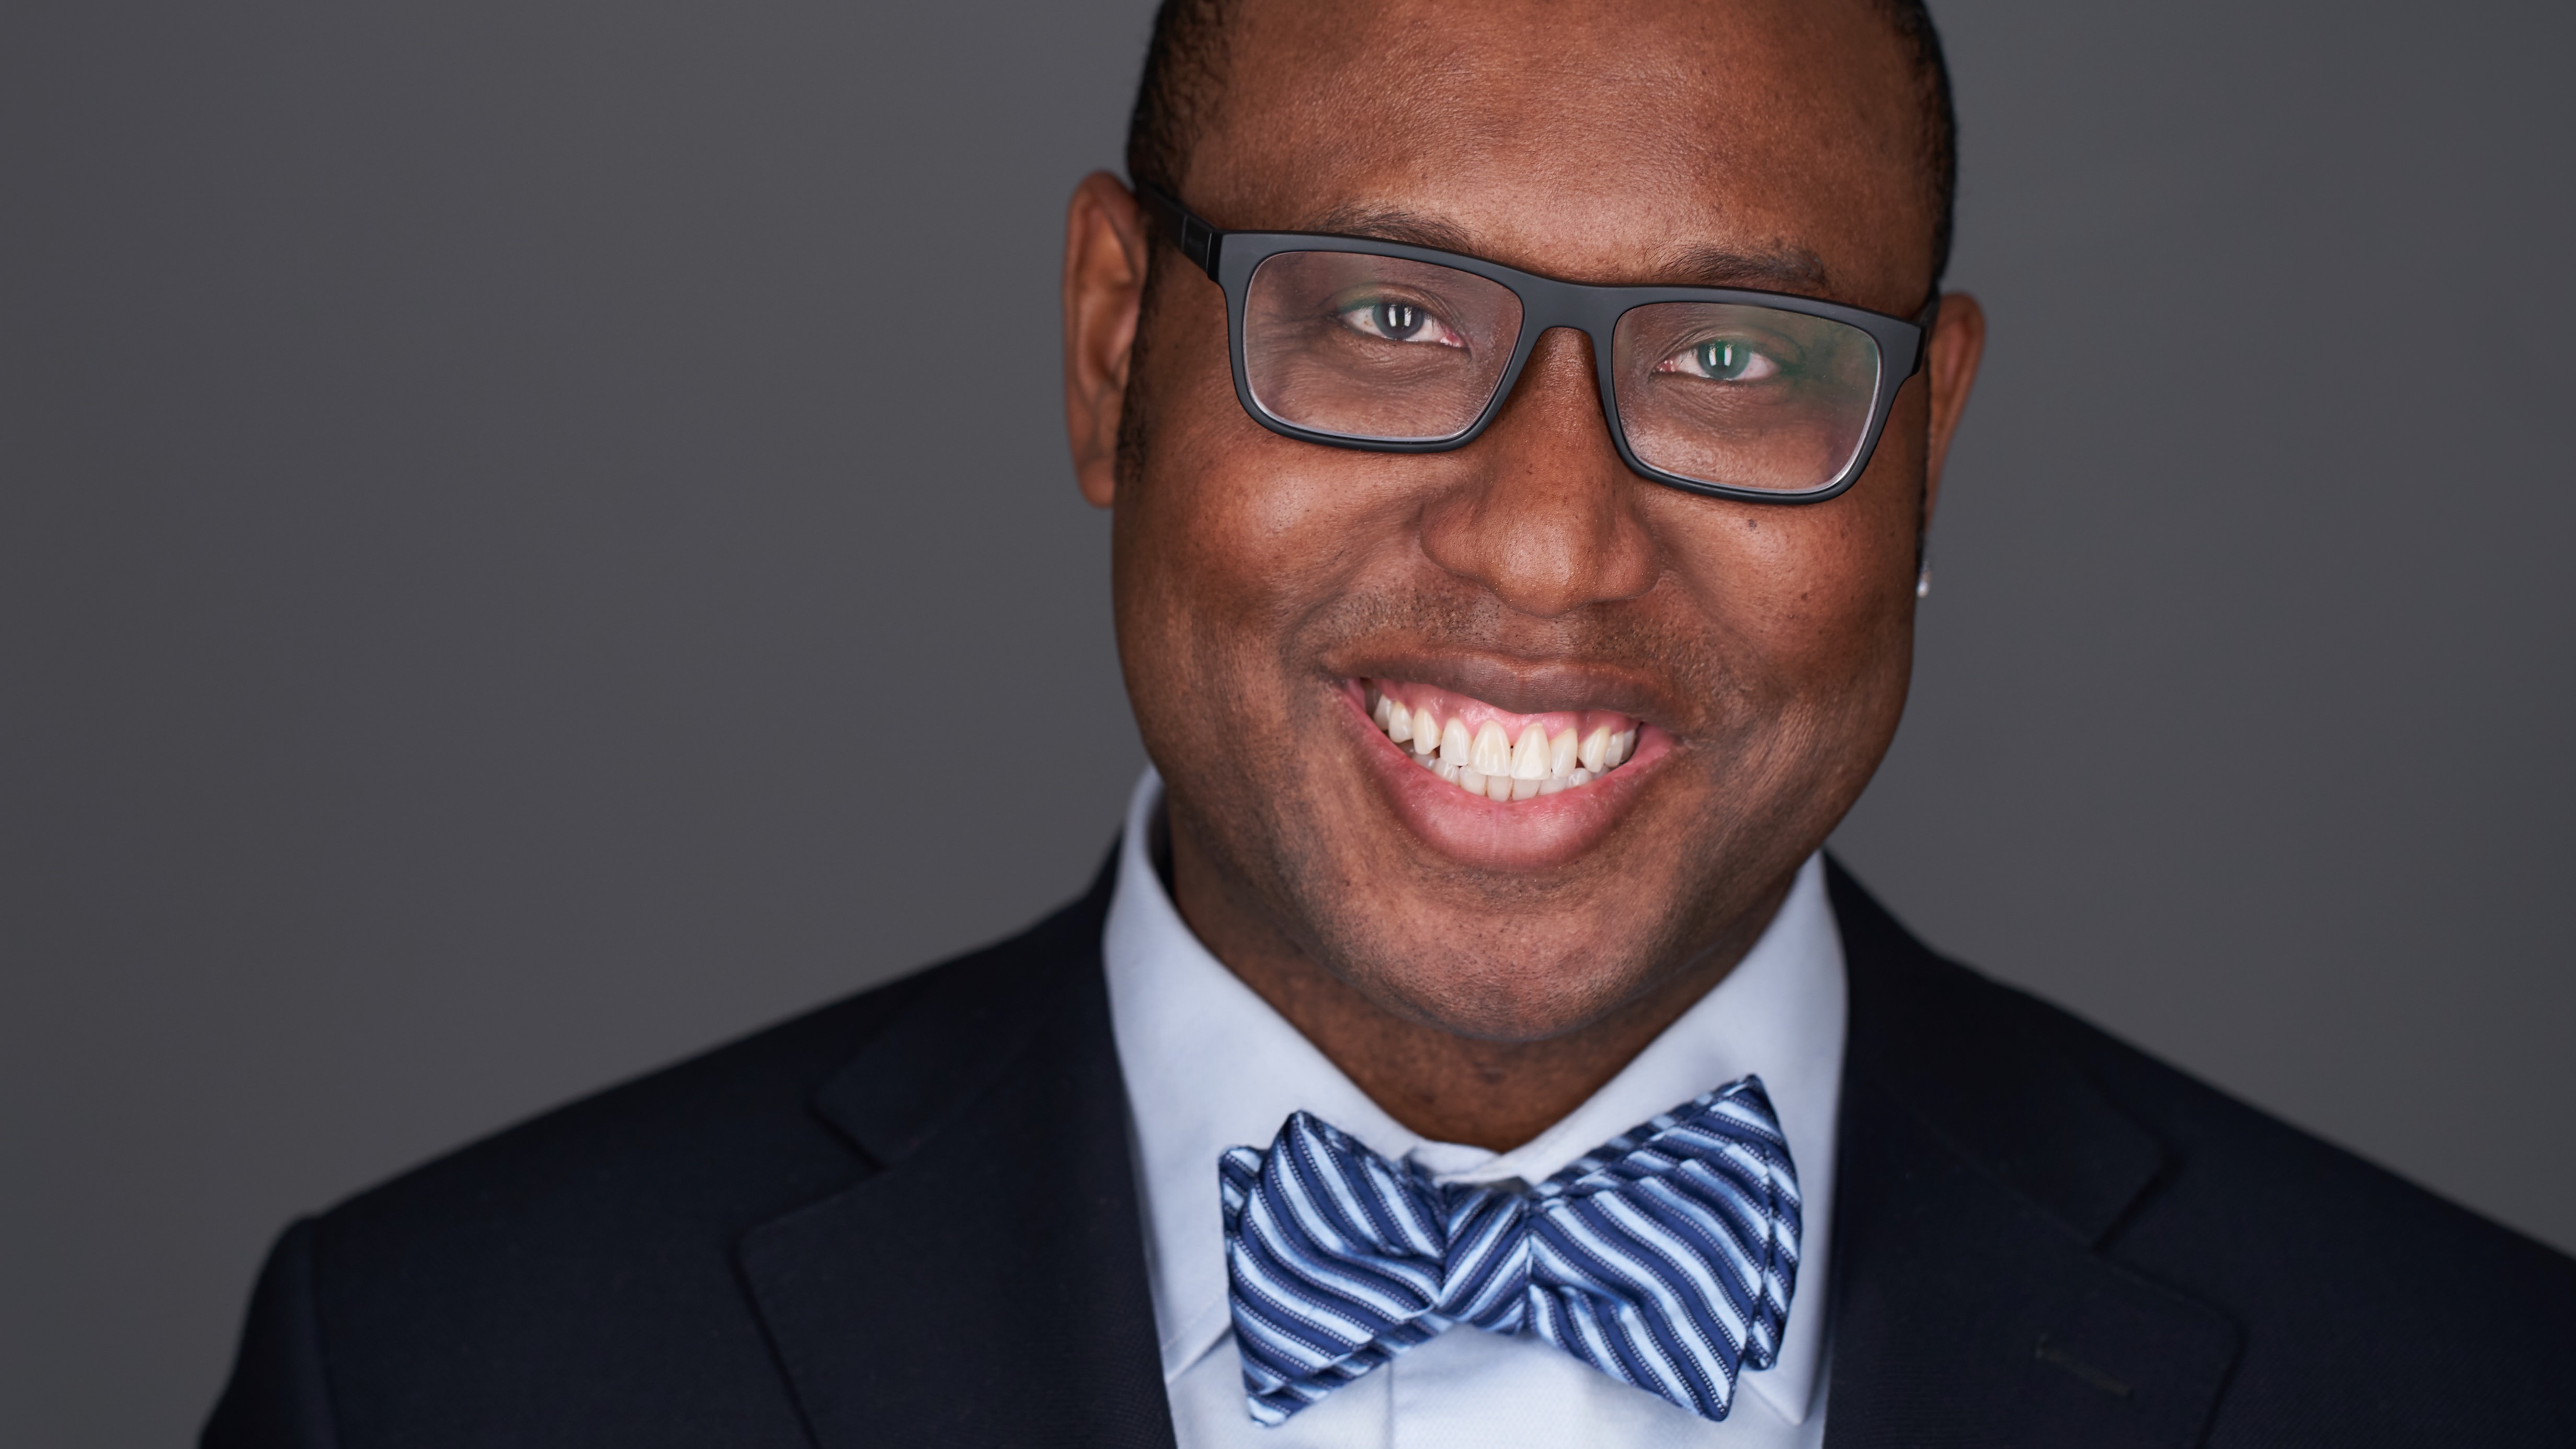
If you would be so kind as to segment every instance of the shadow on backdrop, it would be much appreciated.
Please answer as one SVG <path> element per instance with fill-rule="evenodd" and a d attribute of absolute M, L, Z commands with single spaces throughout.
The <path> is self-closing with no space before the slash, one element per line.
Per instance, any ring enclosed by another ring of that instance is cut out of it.
<path fill-rule="evenodd" d="M 0 23 L 0 370 L 0 852 L 0 1442 L 99 1447 L 185 1439 L 213 1398 L 258 1253 L 285 1218 L 536 1109 L 1018 925 L 1087 877 L 1139 763 L 1109 637 L 1105 524 L 1074 497 L 1061 439 L 1055 275 L 1062 201 L 1083 170 L 1115 162 L 1150 5 L 614 6 L 558 0 L 377 9 L 129 3 L 12 9 Z M 2424 12 L 2317 4 L 2096 9 L 1940 4 L 1961 98 L 1964 186 L 1955 279 L 1987 301 L 1996 339 L 1947 487 L 1910 723 L 1837 846 L 1932 941 L 2560 1247 L 2576 1247 L 2576 987 L 2554 907 L 2570 873 L 2576 634 L 2562 556 L 2576 511 L 2554 426 L 2571 391 L 2571 215 L 2567 12 L 2530 3 Z"/>

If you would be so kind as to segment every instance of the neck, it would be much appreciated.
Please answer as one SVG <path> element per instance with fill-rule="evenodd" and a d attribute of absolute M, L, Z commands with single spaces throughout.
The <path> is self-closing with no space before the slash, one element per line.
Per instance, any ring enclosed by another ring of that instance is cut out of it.
<path fill-rule="evenodd" d="M 1541 1039 L 1501 1041 L 1464 1035 L 1394 1008 L 1305 950 L 1185 835 L 1171 834 L 1168 885 L 1182 918 L 1212 953 L 1277 1011 L 1397 1122 L 1428 1139 L 1506 1152 L 1536 1137 L 1591 1097 L 1738 964 L 1775 915 L 1790 885 L 1786 879 L 1728 930 L 1604 1015 Z"/>

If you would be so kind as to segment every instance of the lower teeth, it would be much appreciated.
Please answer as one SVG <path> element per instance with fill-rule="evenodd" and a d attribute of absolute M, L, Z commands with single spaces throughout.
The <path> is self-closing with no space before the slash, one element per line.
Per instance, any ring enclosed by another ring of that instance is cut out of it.
<path fill-rule="evenodd" d="M 1472 769 L 1445 763 L 1435 754 L 1414 753 L 1411 758 L 1418 764 L 1468 793 L 1499 801 L 1519 801 L 1555 794 L 1592 783 L 1602 776 L 1579 766 L 1564 776 L 1554 776 L 1541 780 L 1518 779 L 1507 775 L 1486 775 Z"/>

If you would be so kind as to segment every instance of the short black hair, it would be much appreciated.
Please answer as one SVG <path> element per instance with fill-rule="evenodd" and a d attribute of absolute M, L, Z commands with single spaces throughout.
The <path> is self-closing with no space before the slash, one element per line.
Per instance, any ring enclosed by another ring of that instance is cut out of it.
<path fill-rule="evenodd" d="M 1177 196 L 1191 150 L 1221 99 L 1228 64 L 1229 22 L 1237 0 L 1162 0 L 1157 12 L 1128 134 L 1126 159 L 1130 181 Z M 1924 0 L 1874 0 L 1911 53 L 1924 113 L 1924 168 L 1935 205 L 1933 285 L 1938 286 L 1950 256 L 1956 187 L 1956 122 L 1949 79 L 1940 39 Z"/>

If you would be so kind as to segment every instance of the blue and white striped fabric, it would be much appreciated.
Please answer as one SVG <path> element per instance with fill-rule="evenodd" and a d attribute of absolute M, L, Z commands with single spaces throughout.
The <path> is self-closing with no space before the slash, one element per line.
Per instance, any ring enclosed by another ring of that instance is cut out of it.
<path fill-rule="evenodd" d="M 1748 1076 L 1626 1132 L 1532 1189 L 1437 1184 L 1413 1162 L 1392 1162 L 1305 1111 L 1290 1116 L 1268 1151 L 1238 1146 L 1223 1154 L 1219 1170 L 1234 1320 L 1252 1418 L 1272 1426 L 1456 1323 L 1504 1334 L 1534 1334 L 1606 1373 L 1714 1421 L 1728 1416 L 1740 1368 L 1768 1369 L 1776 1358 L 1795 1284 L 1802 1216 L 1795 1172 L 1783 1134 L 1758 1077 Z"/>

